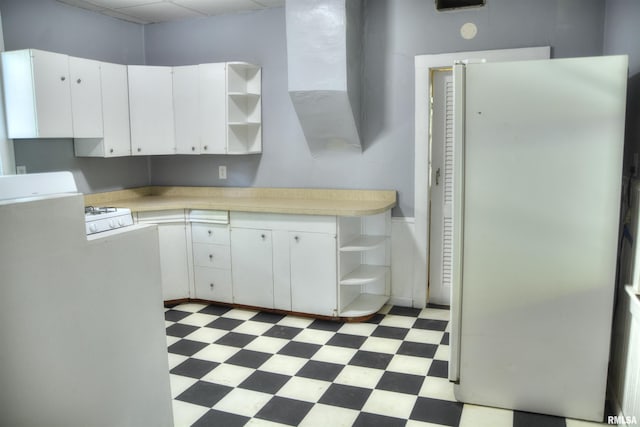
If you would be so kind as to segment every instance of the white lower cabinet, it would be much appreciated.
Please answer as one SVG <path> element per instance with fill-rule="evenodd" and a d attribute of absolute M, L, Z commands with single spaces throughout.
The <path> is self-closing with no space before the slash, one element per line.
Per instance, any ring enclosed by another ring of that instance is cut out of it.
<path fill-rule="evenodd" d="M 232 222 L 231 237 L 231 250 L 234 303 L 269 308 L 274 308 L 273 275 L 273 258 L 272 235 L 270 230 L 242 228 L 233 228 Z"/>
<path fill-rule="evenodd" d="M 190 211 L 189 218 L 191 222 L 191 230 L 193 253 L 194 277 L 194 292 L 195 298 L 199 299 L 229 303 L 233 303 L 233 293 L 231 271 L 231 254 L 228 224 L 228 216 L 227 212 L 211 211 Z"/>
<path fill-rule="evenodd" d="M 158 228 L 160 255 L 162 298 L 166 301 L 189 298 L 192 266 L 191 267 L 190 233 L 187 226 L 183 209 L 174 211 L 138 212 L 137 217 L 138 223 L 145 223 L 156 224 Z"/>
<path fill-rule="evenodd" d="M 335 235 L 301 232 L 289 232 L 291 291 L 291 310 L 296 312 L 311 313 L 328 316 L 337 316 L 336 259 L 336 240 Z"/>

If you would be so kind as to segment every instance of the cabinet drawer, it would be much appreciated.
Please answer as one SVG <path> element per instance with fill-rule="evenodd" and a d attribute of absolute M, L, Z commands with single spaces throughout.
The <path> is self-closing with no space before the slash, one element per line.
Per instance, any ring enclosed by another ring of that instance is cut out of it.
<path fill-rule="evenodd" d="M 231 278 L 231 274 L 230 270 L 226 270 L 203 267 L 195 267 L 195 293 L 196 297 L 201 299 L 231 303 L 233 302 Z"/>
<path fill-rule="evenodd" d="M 137 212 L 137 219 L 139 223 L 151 223 L 155 224 L 168 223 L 185 223 L 185 211 L 181 209 L 179 210 L 148 211 Z"/>
<path fill-rule="evenodd" d="M 205 223 L 192 223 L 192 238 L 193 242 L 202 243 L 224 245 L 229 246 L 229 230 L 227 225 L 220 225 Z"/>
<path fill-rule="evenodd" d="M 231 269 L 230 246 L 211 245 L 200 243 L 194 243 L 193 246 L 194 266 L 198 266 L 214 268 L 227 269 Z"/>
<path fill-rule="evenodd" d="M 336 234 L 336 216 L 303 215 L 262 213 L 237 212 L 230 212 L 230 223 L 232 227 L 245 228 L 308 232 Z"/>

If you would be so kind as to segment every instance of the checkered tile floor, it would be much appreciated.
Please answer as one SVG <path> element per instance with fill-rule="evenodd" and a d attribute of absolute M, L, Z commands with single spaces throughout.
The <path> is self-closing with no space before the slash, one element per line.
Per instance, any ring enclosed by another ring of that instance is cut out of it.
<path fill-rule="evenodd" d="M 388 305 L 367 323 L 343 323 L 202 304 L 188 303 L 168 309 L 165 314 L 175 426 L 285 426 L 379 426 L 542 427 L 552 426 L 583 427 L 600 425 L 553 417 L 463 404 L 455 401 L 451 384 L 447 381 L 448 357 L 448 310 L 440 308 L 415 309 Z"/>

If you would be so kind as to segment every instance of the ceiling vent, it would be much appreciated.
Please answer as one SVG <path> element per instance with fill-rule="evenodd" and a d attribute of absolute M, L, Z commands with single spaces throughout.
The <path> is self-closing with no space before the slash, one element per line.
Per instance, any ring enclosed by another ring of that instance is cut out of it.
<path fill-rule="evenodd" d="M 286 29 L 288 64 L 288 90 L 309 147 L 313 155 L 331 152 L 362 152 L 360 136 L 360 95 L 362 67 L 362 0 L 286 0 Z"/>

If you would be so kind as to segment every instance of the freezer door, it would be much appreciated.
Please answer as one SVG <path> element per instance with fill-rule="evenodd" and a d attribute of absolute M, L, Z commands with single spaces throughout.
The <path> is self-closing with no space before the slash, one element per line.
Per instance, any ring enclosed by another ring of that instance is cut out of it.
<path fill-rule="evenodd" d="M 603 417 L 615 277 L 627 72 L 626 56 L 466 65 L 465 73 L 463 218 L 460 310 L 459 384 L 455 387 L 457 399 L 473 403 L 601 421 Z"/>

